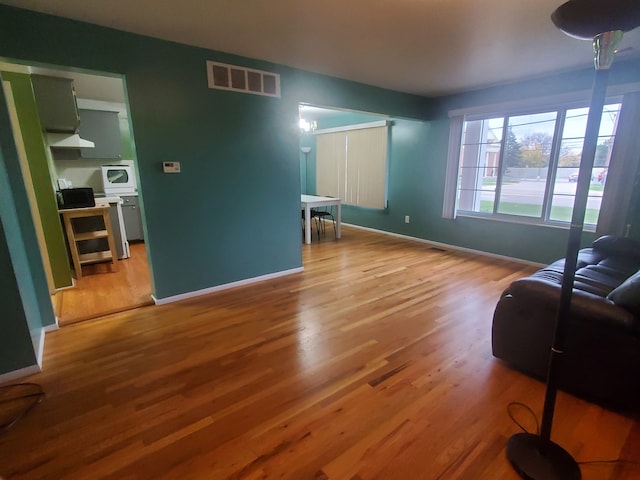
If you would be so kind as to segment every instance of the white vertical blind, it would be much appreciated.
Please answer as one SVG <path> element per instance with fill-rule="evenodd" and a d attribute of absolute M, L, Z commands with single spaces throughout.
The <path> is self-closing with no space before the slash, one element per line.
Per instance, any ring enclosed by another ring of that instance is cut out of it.
<path fill-rule="evenodd" d="M 385 193 L 387 162 L 387 126 L 367 129 L 355 130 L 347 132 L 347 171 L 345 203 L 372 208 L 383 209 L 385 205 Z"/>
<path fill-rule="evenodd" d="M 450 123 L 450 131 L 448 151 L 448 157 L 445 184 L 445 194 L 443 204 L 443 218 L 448 219 L 454 219 L 456 212 L 456 195 L 458 182 L 462 132 L 463 130 L 464 116 L 459 115 L 451 118 Z"/>
<path fill-rule="evenodd" d="M 343 199 L 344 195 L 344 184 L 346 153 L 345 137 L 344 132 L 336 132 L 316 136 L 316 195 L 337 197 Z"/>
<path fill-rule="evenodd" d="M 386 198 L 388 134 L 388 126 L 365 128 L 319 134 L 316 137 L 317 152 L 316 157 L 316 194 L 321 195 L 340 197 L 344 204 L 381 209 L 386 207 Z"/>

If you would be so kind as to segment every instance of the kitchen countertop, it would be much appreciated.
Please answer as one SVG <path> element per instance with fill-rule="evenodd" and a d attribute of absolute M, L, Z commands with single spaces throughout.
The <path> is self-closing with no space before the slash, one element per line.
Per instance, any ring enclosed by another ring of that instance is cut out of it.
<path fill-rule="evenodd" d="M 97 204 L 98 202 L 105 203 L 122 203 L 122 199 L 118 196 L 110 196 L 108 197 L 104 196 L 94 195 L 94 198 Z"/>
<path fill-rule="evenodd" d="M 95 206 L 80 207 L 72 208 L 64 208 L 58 209 L 59 214 L 78 216 L 77 214 L 87 214 L 81 216 L 93 216 L 99 214 L 96 212 L 100 212 L 106 208 L 109 208 L 109 202 L 97 200 Z"/>
<path fill-rule="evenodd" d="M 103 192 L 94 192 L 94 197 L 97 198 L 112 198 L 126 196 L 138 196 L 138 192 L 136 190 L 135 192 L 125 193 L 114 193 L 107 195 Z"/>

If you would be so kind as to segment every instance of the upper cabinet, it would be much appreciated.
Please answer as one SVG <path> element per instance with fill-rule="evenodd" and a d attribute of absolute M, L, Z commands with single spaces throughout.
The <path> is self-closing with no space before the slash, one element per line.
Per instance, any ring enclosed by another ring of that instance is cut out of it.
<path fill-rule="evenodd" d="M 80 123 L 79 132 L 81 137 L 93 141 L 96 147 L 92 148 L 81 148 L 81 157 L 88 159 L 122 159 L 122 144 L 119 121 L 117 112 L 109 111 L 79 109 Z"/>
<path fill-rule="evenodd" d="M 116 160 L 122 158 L 123 150 L 118 112 L 113 110 L 79 109 L 74 86 L 73 80 L 68 78 L 39 75 L 31 75 L 31 77 L 41 123 L 44 130 L 48 133 L 47 138 L 53 154 L 53 158 L 57 160 L 93 159 Z M 91 144 L 95 145 L 90 148 L 80 148 Z"/>
<path fill-rule="evenodd" d="M 76 133 L 80 122 L 77 105 L 75 92 L 72 79 L 39 75 L 32 75 L 31 78 L 41 123 L 43 128 L 48 132 L 65 133 Z"/>

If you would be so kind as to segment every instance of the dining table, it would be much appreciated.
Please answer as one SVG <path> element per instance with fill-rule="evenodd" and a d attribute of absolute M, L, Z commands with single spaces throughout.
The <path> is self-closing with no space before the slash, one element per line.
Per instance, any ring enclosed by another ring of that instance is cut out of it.
<path fill-rule="evenodd" d="M 335 232 L 336 239 L 341 237 L 341 199 L 336 197 L 319 196 L 303 194 L 301 196 L 301 207 L 304 211 L 304 218 L 305 226 L 304 230 L 305 234 L 305 244 L 311 244 L 311 209 L 319 207 L 335 206 L 336 210 L 335 221 L 336 219 Z"/>

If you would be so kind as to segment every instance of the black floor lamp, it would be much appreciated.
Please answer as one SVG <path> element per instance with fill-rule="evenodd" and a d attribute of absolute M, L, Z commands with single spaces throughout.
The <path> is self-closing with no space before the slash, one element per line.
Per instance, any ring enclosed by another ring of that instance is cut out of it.
<path fill-rule="evenodd" d="M 577 261 L 598 137 L 602 111 L 605 101 L 609 68 L 613 61 L 616 47 L 622 38 L 624 32 L 640 26 L 640 0 L 570 0 L 556 9 L 551 16 L 553 23 L 566 34 L 580 39 L 593 40 L 595 59 L 595 74 L 592 96 L 587 123 L 569 235 L 559 304 L 553 341 L 548 366 L 547 383 L 540 434 L 521 433 L 511 436 L 507 444 L 507 457 L 521 477 L 532 480 L 576 480 L 582 478 L 578 464 L 566 450 L 550 440 L 557 390 L 557 368 L 562 359 L 566 331 L 565 319 L 569 317 Z"/>
<path fill-rule="evenodd" d="M 308 172 L 308 156 L 311 150 L 311 147 L 306 146 L 300 148 L 301 152 L 304 154 L 305 158 L 305 194 L 309 194 L 308 177 L 309 177 Z"/>

